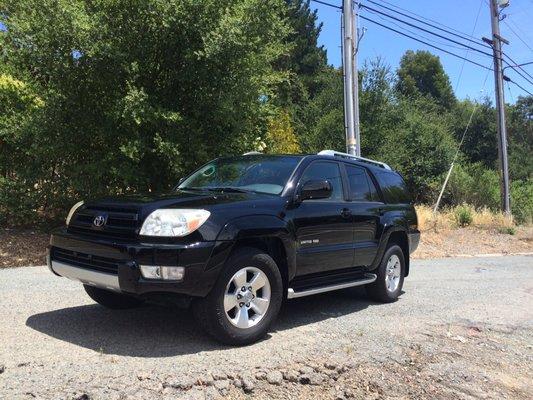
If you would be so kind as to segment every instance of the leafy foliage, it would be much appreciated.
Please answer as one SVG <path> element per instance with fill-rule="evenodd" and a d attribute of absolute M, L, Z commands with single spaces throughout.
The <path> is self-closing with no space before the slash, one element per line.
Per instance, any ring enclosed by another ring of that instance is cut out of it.
<path fill-rule="evenodd" d="M 165 190 L 193 168 L 214 157 L 258 149 L 273 153 L 317 152 L 325 148 L 345 150 L 342 70 L 327 65 L 325 49 L 317 44 L 321 28 L 308 0 L 191 0 L 1 0 L 0 21 L 7 29 L 0 32 L 0 223 L 20 224 L 60 216 L 77 199 L 122 193 Z M 439 58 L 425 51 L 407 51 L 396 73 L 379 58 L 364 65 L 359 74 L 362 155 L 386 161 L 402 173 L 417 201 L 433 204 L 476 103 L 470 100 L 457 101 Z M 489 100 L 483 100 L 478 106 L 461 148 L 461 153 L 444 198 L 444 205 L 457 205 L 466 202 L 475 207 L 499 208 L 495 111 Z M 513 213 L 517 221 L 531 224 L 533 191 L 533 95 L 507 106 Z"/>
<path fill-rule="evenodd" d="M 415 97 L 419 95 L 427 96 L 433 99 L 440 105 L 449 110 L 454 103 L 455 97 L 449 79 L 443 68 L 439 58 L 427 51 L 415 51 L 408 50 L 404 55 L 400 61 L 400 67 L 398 71 L 398 79 L 397 88 L 402 95 L 409 97 Z"/>
<path fill-rule="evenodd" d="M 2 3 L 2 21 L 8 29 L 0 34 L 1 62 L 11 66 L 21 102 L 28 97 L 22 88 L 30 86 L 43 105 L 27 119 L 27 112 L 18 107 L 15 118 L 21 118 L 19 138 L 11 144 L 17 148 L 16 174 L 9 177 L 11 183 L 2 185 L 2 189 L 11 191 L 12 183 L 34 189 L 33 200 L 43 208 L 61 208 L 76 198 L 132 191 L 158 191 L 168 187 L 187 171 L 215 156 L 249 150 L 255 138 L 265 131 L 270 104 L 259 99 L 273 96 L 275 90 L 288 76 L 285 70 L 273 66 L 289 49 L 286 39 L 290 30 L 283 18 L 285 3 L 280 0 L 145 0 L 133 3 L 126 0 L 100 0 L 88 3 L 81 0 L 7 0 Z M 11 150 L 2 146 L 2 158 L 9 157 Z M 0 90 L 6 93 L 5 82 Z"/>
<path fill-rule="evenodd" d="M 268 153 L 275 154 L 295 154 L 300 153 L 300 148 L 297 137 L 295 135 L 288 112 L 283 111 L 273 118 L 271 118 L 268 124 L 266 137 L 267 143 L 266 149 Z"/>
<path fill-rule="evenodd" d="M 464 205 L 458 206 L 455 210 L 454 215 L 456 222 L 459 226 L 464 227 L 469 225 L 472 224 L 473 220 L 473 212 L 472 207 L 466 204 L 462 204 Z"/>

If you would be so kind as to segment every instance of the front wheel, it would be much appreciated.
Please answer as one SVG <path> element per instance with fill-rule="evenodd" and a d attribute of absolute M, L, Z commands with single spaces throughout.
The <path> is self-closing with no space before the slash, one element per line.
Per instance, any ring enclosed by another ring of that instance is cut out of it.
<path fill-rule="evenodd" d="M 402 290 L 405 272 L 405 259 L 403 251 L 397 244 L 391 244 L 387 249 L 378 268 L 374 272 L 376 273 L 377 277 L 376 281 L 366 286 L 367 294 L 373 299 L 380 302 L 388 303 L 396 301 Z"/>
<path fill-rule="evenodd" d="M 88 285 L 84 285 L 84 288 L 89 297 L 99 304 L 107 308 L 114 309 L 126 309 L 138 307 L 143 304 L 143 301 L 137 298 L 133 297 L 123 294 L 103 289 Z"/>
<path fill-rule="evenodd" d="M 244 248 L 237 251 L 228 262 L 215 285 L 207 297 L 196 300 L 193 304 L 193 310 L 195 317 L 201 326 L 215 339 L 221 342 L 232 345 L 244 345 L 252 343 L 263 337 L 267 332 L 269 327 L 276 317 L 281 306 L 283 289 L 281 274 L 275 261 L 268 255 L 257 249 L 249 248 Z"/>

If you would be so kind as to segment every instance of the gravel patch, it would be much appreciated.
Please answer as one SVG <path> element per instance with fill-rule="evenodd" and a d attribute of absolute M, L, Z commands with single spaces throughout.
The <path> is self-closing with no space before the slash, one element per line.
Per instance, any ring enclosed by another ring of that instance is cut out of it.
<path fill-rule="evenodd" d="M 533 295 L 533 256 L 472 259 L 415 260 L 399 301 L 386 305 L 369 302 L 361 289 L 355 289 L 289 301 L 283 307 L 279 320 L 267 339 L 250 346 L 233 348 L 217 344 L 200 331 L 187 311 L 154 307 L 112 312 L 92 303 L 78 283 L 51 275 L 45 267 L 0 270 L 0 338 L 0 399 L 220 399 L 310 399 L 382 399 L 395 398 L 439 399 L 462 398 L 533 399 L 533 311 L 530 306 Z"/>

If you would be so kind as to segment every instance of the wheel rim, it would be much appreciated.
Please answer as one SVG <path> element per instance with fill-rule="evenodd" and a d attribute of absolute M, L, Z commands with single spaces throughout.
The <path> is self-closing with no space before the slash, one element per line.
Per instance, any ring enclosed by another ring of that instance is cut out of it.
<path fill-rule="evenodd" d="M 401 263 L 399 257 L 394 254 L 390 256 L 387 262 L 385 280 L 386 287 L 389 292 L 394 292 L 398 289 L 400 281 L 401 275 Z"/>
<path fill-rule="evenodd" d="M 266 314 L 271 300 L 271 287 L 267 275 L 259 269 L 254 267 L 245 267 L 236 272 L 229 281 L 226 287 L 224 298 L 224 308 L 226 316 L 231 324 L 242 329 L 246 329 L 256 325 L 261 321 Z"/>

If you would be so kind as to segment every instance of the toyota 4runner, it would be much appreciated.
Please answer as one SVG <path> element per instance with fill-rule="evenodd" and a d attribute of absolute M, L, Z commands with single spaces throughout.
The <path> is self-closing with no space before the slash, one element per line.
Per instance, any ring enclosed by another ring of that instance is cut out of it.
<path fill-rule="evenodd" d="M 315 155 L 268 155 L 249 153 L 242 156 L 214 159 L 188 176 L 169 194 L 111 198 L 76 204 L 68 214 L 65 226 L 52 232 L 48 255 L 48 266 L 54 274 L 80 281 L 91 298 L 102 305 L 114 309 L 138 307 L 147 301 L 170 301 L 191 304 L 198 323 L 217 340 L 236 345 L 251 343 L 265 335 L 278 313 L 283 300 L 362 285 L 373 299 L 382 302 L 394 302 L 401 293 L 404 278 L 408 276 L 410 255 L 418 245 L 420 234 L 417 228 L 417 217 L 402 177 L 384 163 L 327 150 Z"/>

